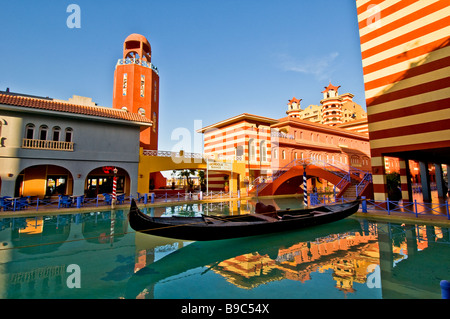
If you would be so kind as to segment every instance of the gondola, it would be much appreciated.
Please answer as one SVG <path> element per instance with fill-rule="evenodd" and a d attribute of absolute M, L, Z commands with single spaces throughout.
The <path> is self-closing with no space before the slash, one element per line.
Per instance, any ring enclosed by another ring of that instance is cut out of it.
<path fill-rule="evenodd" d="M 177 216 L 169 217 L 151 217 L 141 212 L 133 198 L 131 205 L 128 217 L 131 228 L 140 232 L 153 235 L 186 240 L 198 241 L 217 240 L 260 235 L 292 230 L 324 224 L 343 219 L 357 212 L 359 208 L 360 200 L 356 200 L 352 202 L 321 206 L 307 209 L 293 209 L 277 210 L 272 206 L 258 203 L 255 208 L 255 213 L 242 215 L 225 216 L 209 215 L 203 215 L 200 217 L 181 217 Z"/>

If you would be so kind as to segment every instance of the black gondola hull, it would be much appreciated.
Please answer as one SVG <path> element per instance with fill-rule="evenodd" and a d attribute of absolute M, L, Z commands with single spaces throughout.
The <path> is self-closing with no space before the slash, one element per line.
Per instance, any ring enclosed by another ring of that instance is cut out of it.
<path fill-rule="evenodd" d="M 245 221 L 245 217 L 251 219 L 252 214 L 242 215 L 244 220 L 239 222 L 240 216 L 234 216 L 235 220 L 225 222 L 211 223 L 207 217 L 151 217 L 142 213 L 133 200 L 131 204 L 129 215 L 129 220 L 131 228 L 137 231 L 153 235 L 186 240 L 198 241 L 227 239 L 260 235 L 293 230 L 329 223 L 343 219 L 357 212 L 359 208 L 359 200 L 353 202 L 319 207 L 307 210 L 294 210 L 289 212 L 292 218 L 272 221 L 256 220 Z"/>

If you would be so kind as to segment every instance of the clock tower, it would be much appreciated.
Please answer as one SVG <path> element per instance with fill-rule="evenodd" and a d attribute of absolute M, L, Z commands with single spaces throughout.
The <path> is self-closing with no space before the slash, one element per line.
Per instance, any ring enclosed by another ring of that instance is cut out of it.
<path fill-rule="evenodd" d="M 157 69 L 151 62 L 151 47 L 149 42 L 144 36 L 137 34 L 131 34 L 125 39 L 123 47 L 123 57 L 117 62 L 114 74 L 113 101 L 113 108 L 118 109 L 122 109 L 128 112 L 140 114 L 140 115 L 152 120 L 153 126 L 140 132 L 140 146 L 145 149 L 158 150 L 158 132 L 159 110 L 159 74 Z"/>

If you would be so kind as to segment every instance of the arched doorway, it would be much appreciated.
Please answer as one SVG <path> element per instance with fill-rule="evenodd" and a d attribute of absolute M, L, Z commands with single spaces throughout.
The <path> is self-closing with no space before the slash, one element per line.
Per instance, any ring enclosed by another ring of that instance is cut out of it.
<path fill-rule="evenodd" d="M 73 191 L 73 177 L 69 170 L 63 167 L 55 165 L 36 165 L 25 168 L 21 171 L 17 177 L 15 185 L 14 197 L 29 196 L 42 198 L 62 195 L 71 195 Z"/>
<path fill-rule="evenodd" d="M 86 178 L 85 185 L 85 194 L 87 198 L 94 198 L 99 194 L 108 193 L 112 193 L 113 186 L 114 168 L 117 168 L 117 186 L 116 190 L 117 194 L 123 193 L 129 196 L 130 192 L 130 179 L 129 175 L 127 171 L 119 167 L 111 166 L 105 166 L 96 168 L 89 173 Z"/>

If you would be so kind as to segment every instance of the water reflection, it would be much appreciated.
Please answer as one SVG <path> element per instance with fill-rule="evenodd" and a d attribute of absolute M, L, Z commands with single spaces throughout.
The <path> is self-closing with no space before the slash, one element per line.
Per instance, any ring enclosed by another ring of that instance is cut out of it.
<path fill-rule="evenodd" d="M 5 298 L 235 298 L 440 298 L 439 280 L 450 278 L 450 235 L 447 227 L 377 223 L 353 218 L 300 231 L 237 239 L 209 242 L 188 242 L 136 233 L 129 228 L 126 211 L 116 211 L 54 216 L 0 219 L 0 297 Z M 82 289 L 69 289 L 65 283 L 69 275 L 66 268 L 71 264 L 79 265 L 82 272 Z M 241 212 L 247 209 L 247 202 L 239 207 L 223 203 L 222 214 L 236 214 L 238 207 Z M 196 214 L 199 206 L 187 209 Z"/>
<path fill-rule="evenodd" d="M 354 292 L 353 282 L 365 283 L 368 266 L 378 262 L 378 250 L 376 233 L 362 234 L 360 224 L 355 220 L 350 219 L 324 226 L 317 227 L 312 230 L 304 230 L 300 232 L 254 237 L 250 239 L 239 239 L 210 242 L 197 242 L 187 245 L 181 241 L 176 244 L 184 247 L 158 261 L 152 260 L 154 247 L 145 247 L 146 241 L 153 243 L 153 236 L 137 234 L 137 238 L 143 237 L 140 242 L 142 246 L 138 245 L 140 267 L 129 283 L 129 297 L 137 296 L 155 297 L 153 292 L 155 284 L 165 281 L 170 277 L 198 267 L 204 267 L 204 272 L 211 271 L 223 277 L 228 282 L 239 288 L 250 290 L 262 285 L 286 279 L 303 283 L 312 279 L 311 274 L 317 272 L 321 273 L 332 270 L 336 288 L 345 292 Z M 147 255 L 147 259 L 142 258 Z"/>

